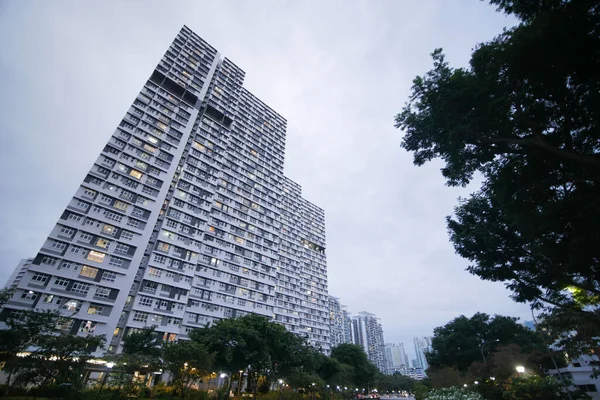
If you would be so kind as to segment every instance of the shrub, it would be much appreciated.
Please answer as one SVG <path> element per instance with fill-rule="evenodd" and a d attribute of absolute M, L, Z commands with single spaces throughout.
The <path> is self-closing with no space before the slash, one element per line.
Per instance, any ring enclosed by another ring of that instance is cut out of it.
<path fill-rule="evenodd" d="M 478 393 L 473 392 L 468 390 L 462 389 L 455 387 L 449 387 L 451 388 L 446 388 L 434 390 L 429 393 L 426 399 L 429 400 L 484 400 L 482 396 Z"/>

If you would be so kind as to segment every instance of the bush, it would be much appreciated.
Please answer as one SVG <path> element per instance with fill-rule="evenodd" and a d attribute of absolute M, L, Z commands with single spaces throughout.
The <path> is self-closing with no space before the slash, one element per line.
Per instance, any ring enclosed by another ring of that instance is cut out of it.
<path fill-rule="evenodd" d="M 446 388 L 434 390 L 429 393 L 426 399 L 429 400 L 484 400 L 482 396 L 478 393 L 473 392 L 465 389 L 460 389 L 456 387 L 449 387 L 451 388 Z"/>

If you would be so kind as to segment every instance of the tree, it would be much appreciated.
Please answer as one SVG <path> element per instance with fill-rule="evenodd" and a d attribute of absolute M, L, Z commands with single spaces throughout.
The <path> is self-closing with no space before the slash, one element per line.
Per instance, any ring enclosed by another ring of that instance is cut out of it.
<path fill-rule="evenodd" d="M 117 388 L 122 392 L 132 394 L 139 393 L 146 385 L 149 379 L 153 379 L 153 372 L 162 368 L 161 351 L 161 343 L 155 330 L 155 327 L 145 327 L 140 329 L 131 331 L 123 337 L 123 349 L 121 353 L 107 355 L 105 358 L 109 361 L 114 363 L 110 382 L 110 386 Z M 133 379 L 136 373 L 143 378 Z"/>
<path fill-rule="evenodd" d="M 503 399 L 512 400 L 529 399 L 552 400 L 560 400 L 565 399 L 565 394 L 560 383 L 551 377 L 544 377 L 537 375 L 513 377 L 506 383 Z M 579 391 L 571 392 L 571 399 L 585 399 L 589 397 Z"/>
<path fill-rule="evenodd" d="M 165 344 L 162 351 L 165 369 L 170 372 L 172 384 L 178 388 L 182 398 L 185 398 L 187 391 L 191 384 L 196 383 L 203 377 L 207 376 L 211 371 L 215 355 L 208 352 L 203 346 L 196 342 L 183 340 L 175 343 L 169 343 Z"/>
<path fill-rule="evenodd" d="M 352 381 L 357 386 L 366 388 L 373 384 L 378 373 L 378 369 L 369 361 L 367 356 L 362 347 L 352 344 L 341 344 L 331 349 L 331 357 L 337 360 L 341 363 L 351 366 L 353 368 Z"/>
<path fill-rule="evenodd" d="M 432 371 L 446 367 L 451 368 L 464 375 L 473 363 L 483 361 L 482 353 L 489 358 L 497 346 L 515 344 L 525 353 L 538 353 L 546 350 L 544 344 L 540 336 L 534 332 L 517 323 L 517 318 L 496 315 L 493 318 L 483 313 L 477 313 L 472 317 L 459 316 L 443 326 L 435 328 L 432 343 L 433 351 L 426 355 Z"/>
<path fill-rule="evenodd" d="M 150 327 L 145 327 L 129 333 L 123 340 L 123 346 L 122 353 L 127 354 L 141 354 L 151 356 L 159 356 L 161 351 L 160 342 L 154 326 Z"/>
<path fill-rule="evenodd" d="M 531 1 L 527 0 L 491 0 L 501 11 L 517 16 L 521 21 L 518 26 L 506 30 L 491 41 L 478 45 L 472 55 L 469 68 L 451 68 L 440 49 L 433 51 L 434 68 L 423 76 L 415 78 L 409 102 L 396 118 L 396 126 L 406 131 L 401 146 L 414 153 L 414 163 L 419 166 L 437 157 L 446 162 L 441 172 L 451 186 L 468 184 L 476 173 L 484 178 L 481 189 L 459 204 L 454 216 L 447 219 L 451 240 L 458 254 L 472 262 L 467 270 L 485 280 L 505 282 L 516 301 L 533 303 L 534 307 L 546 307 L 550 313 L 565 309 L 573 322 L 594 321 L 585 325 L 586 338 L 580 337 L 579 343 L 588 343 L 600 333 L 597 297 L 600 293 L 600 232 L 597 228 L 600 217 L 600 60 L 600 7 L 597 2 L 572 0 Z M 591 301 L 586 304 L 576 301 L 568 288 L 580 291 Z M 566 314 L 558 311 L 554 322 L 560 322 Z"/>
<path fill-rule="evenodd" d="M 83 379 L 87 362 L 92 358 L 94 352 L 105 343 L 105 336 L 77 336 L 64 333 L 58 334 L 43 334 L 36 340 L 36 347 L 23 360 L 22 365 L 25 367 L 20 369 L 14 383 L 21 385 L 33 385 L 43 390 L 52 385 L 63 384 L 67 383 L 80 390 L 84 385 Z"/>
<path fill-rule="evenodd" d="M 0 360 L 4 361 L 5 365 L 3 371 L 7 374 L 6 393 L 10 390 L 12 376 L 27 366 L 26 360 L 18 355 L 35 346 L 39 347 L 42 341 L 48 336 L 57 332 L 56 324 L 60 321 L 61 317 L 57 311 L 24 310 L 9 312 L 5 321 L 6 327 L 7 328 L 0 330 Z"/>

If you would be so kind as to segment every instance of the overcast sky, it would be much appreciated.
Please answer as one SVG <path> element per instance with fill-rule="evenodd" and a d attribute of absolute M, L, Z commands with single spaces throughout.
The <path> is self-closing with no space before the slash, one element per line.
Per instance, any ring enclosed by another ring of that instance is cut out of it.
<path fill-rule="evenodd" d="M 461 314 L 469 316 L 478 311 L 528 318 L 528 307 L 512 302 L 502 284 L 484 282 L 464 271 L 467 262 L 455 255 L 447 236 L 444 217 L 451 213 L 458 197 L 476 189 L 446 188 L 437 163 L 418 168 L 412 165 L 412 155 L 398 147 L 403 133 L 393 127 L 393 118 L 407 100 L 412 79 L 430 69 L 432 49 L 443 46 L 452 65 L 466 66 L 473 46 L 490 38 L 515 21 L 495 12 L 493 7 L 477 0 L 311 1 L 44 1 L 0 0 L 0 163 L 3 173 L 0 179 L 0 283 L 4 282 L 20 258 L 34 256 L 114 129 L 182 25 L 186 25 L 247 72 L 245 86 L 288 120 L 285 173 L 303 186 L 303 196 L 326 210 L 329 290 L 354 312 L 366 310 L 381 317 L 386 341 L 404 341 L 412 354 L 412 336 L 430 335 L 434 328 Z"/>

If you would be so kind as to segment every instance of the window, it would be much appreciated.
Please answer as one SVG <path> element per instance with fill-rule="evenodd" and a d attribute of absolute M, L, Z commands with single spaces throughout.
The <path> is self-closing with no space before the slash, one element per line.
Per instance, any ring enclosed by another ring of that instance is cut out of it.
<path fill-rule="evenodd" d="M 100 286 L 96 288 L 95 297 L 104 298 L 109 298 L 110 293 L 111 289 L 110 288 L 102 287 L 101 288 Z"/>
<path fill-rule="evenodd" d="M 108 224 L 104 224 L 102 230 L 103 233 L 110 235 L 115 235 L 116 231 L 117 233 L 117 228 L 113 226 Z"/>
<path fill-rule="evenodd" d="M 89 243 L 93 236 L 87 233 L 81 232 L 79 236 L 80 241 L 81 240 Z"/>
<path fill-rule="evenodd" d="M 129 250 L 130 246 L 119 243 L 116 245 L 115 252 L 123 253 L 126 254 Z"/>
<path fill-rule="evenodd" d="M 142 217 L 144 214 L 144 210 L 140 208 L 136 207 L 132 210 L 132 212 L 131 214 L 135 216 Z"/>
<path fill-rule="evenodd" d="M 160 264 L 165 264 L 167 260 L 167 258 L 163 256 L 155 255 L 154 256 L 154 261 Z"/>
<path fill-rule="evenodd" d="M 151 307 L 153 304 L 153 299 L 149 297 L 143 296 L 141 296 L 139 302 L 140 305 L 142 306 Z"/>
<path fill-rule="evenodd" d="M 108 264 L 108 265 L 116 267 L 122 267 L 122 265 L 124 260 L 120 258 L 112 256 L 111 257 Z"/>
<path fill-rule="evenodd" d="M 110 203 L 112 202 L 112 198 L 111 197 L 104 194 L 102 194 L 100 200 L 101 201 L 105 203 L 111 204 Z"/>
<path fill-rule="evenodd" d="M 67 244 L 63 242 L 53 241 L 51 245 L 51 247 L 57 250 L 61 251 L 65 249 L 67 245 Z"/>
<path fill-rule="evenodd" d="M 160 242 L 159 242 L 158 246 L 158 250 L 168 252 L 170 247 L 170 245 L 166 243 Z"/>
<path fill-rule="evenodd" d="M 66 236 L 71 237 L 75 232 L 75 230 L 67 227 L 63 226 L 60 231 L 60 233 Z"/>
<path fill-rule="evenodd" d="M 136 311 L 132 319 L 135 322 L 146 322 L 148 318 L 148 314 L 143 312 Z"/>
<path fill-rule="evenodd" d="M 70 215 L 69 213 L 68 219 L 71 220 L 78 222 L 81 221 L 82 217 L 82 216 L 77 214 L 71 213 Z"/>
<path fill-rule="evenodd" d="M 117 274 L 113 272 L 108 271 L 104 271 L 101 279 L 102 281 L 111 282 L 115 282 Z"/>
<path fill-rule="evenodd" d="M 139 226 L 139 221 L 135 220 L 136 219 L 129 218 L 127 224 L 129 226 L 136 228 Z"/>
<path fill-rule="evenodd" d="M 52 257 L 44 256 L 41 261 L 42 264 L 44 264 L 48 265 L 53 266 L 57 263 L 57 259 Z"/>
<path fill-rule="evenodd" d="M 105 249 L 108 248 L 111 242 L 108 240 L 102 238 L 98 238 L 95 243 L 96 246 L 100 247 Z"/>
<path fill-rule="evenodd" d="M 56 325 L 56 329 L 64 331 L 70 330 L 72 327 L 74 323 L 74 320 L 65 318 L 58 321 Z"/>
<path fill-rule="evenodd" d="M 84 210 L 87 210 L 89 206 L 89 203 L 84 202 L 80 200 L 78 200 L 76 204 L 76 207 L 80 208 Z"/>
<path fill-rule="evenodd" d="M 53 301 L 54 297 L 54 295 L 46 295 L 43 302 L 46 303 L 51 303 Z"/>
<path fill-rule="evenodd" d="M 118 209 L 123 210 L 121 211 L 126 211 L 128 207 L 128 204 L 121 201 L 116 201 L 113 206 Z"/>
<path fill-rule="evenodd" d="M 31 279 L 31 281 L 36 282 L 40 282 L 38 283 L 45 284 L 49 279 L 49 275 L 35 273 Z"/>
<path fill-rule="evenodd" d="M 77 282 L 75 282 L 72 287 L 71 290 L 71 292 L 83 294 L 87 294 L 90 288 L 90 285 L 85 283 Z"/>
<path fill-rule="evenodd" d="M 28 292 L 24 292 L 21 296 L 21 299 L 32 301 L 36 300 L 38 296 L 38 294 L 32 291 L 26 291 Z"/>
<path fill-rule="evenodd" d="M 75 268 L 73 268 L 75 264 L 69 261 L 63 261 L 63 262 L 60 268 L 58 269 L 65 269 L 70 270 L 72 269 L 76 270 L 78 269 L 75 265 Z"/>
<path fill-rule="evenodd" d="M 152 315 L 151 320 L 151 322 L 158 323 L 160 323 L 162 320 L 162 316 L 158 315 Z"/>
<path fill-rule="evenodd" d="M 77 300 L 67 300 L 63 305 L 61 308 L 65 310 L 72 311 L 77 311 L 79 310 L 81 306 L 81 302 Z"/>
<path fill-rule="evenodd" d="M 58 276 L 55 280 L 54 285 L 58 286 L 65 287 L 69 284 L 70 280 L 68 279 L 62 278 L 58 278 Z"/>
<path fill-rule="evenodd" d="M 81 254 L 83 255 L 85 250 L 81 247 L 76 246 L 72 245 L 71 245 L 69 249 L 70 252 L 74 254 Z"/>
<path fill-rule="evenodd" d="M 120 222 L 122 221 L 123 216 L 119 214 L 112 212 L 110 212 L 106 214 L 106 218 L 113 221 Z"/>
<path fill-rule="evenodd" d="M 94 332 L 97 324 L 96 323 L 96 322 L 91 321 L 87 321 L 81 324 L 79 331 L 81 333 L 86 333 L 90 334 Z"/>
<path fill-rule="evenodd" d="M 96 278 L 97 275 L 99 270 L 96 268 L 91 267 L 87 266 L 83 266 L 80 272 L 80 276 L 83 276 L 88 277 L 93 279 Z"/>
<path fill-rule="evenodd" d="M 88 260 L 93 261 L 100 263 L 101 263 L 104 261 L 105 255 L 106 254 L 94 251 L 90 251 L 87 257 Z"/>
<path fill-rule="evenodd" d="M 92 198 L 94 198 L 97 192 L 90 189 L 85 188 L 84 191 L 83 195 Z"/>
<path fill-rule="evenodd" d="M 132 240 L 134 236 L 135 235 L 131 232 L 127 231 L 123 231 L 121 234 L 121 238 L 127 240 Z"/>
<path fill-rule="evenodd" d="M 88 309 L 87 312 L 87 314 L 94 315 L 102 314 L 104 307 L 101 305 L 95 304 L 91 304 Z"/>
<path fill-rule="evenodd" d="M 140 179 L 143 177 L 143 173 L 139 171 L 132 169 L 129 174 L 131 176 L 139 180 Z"/>

